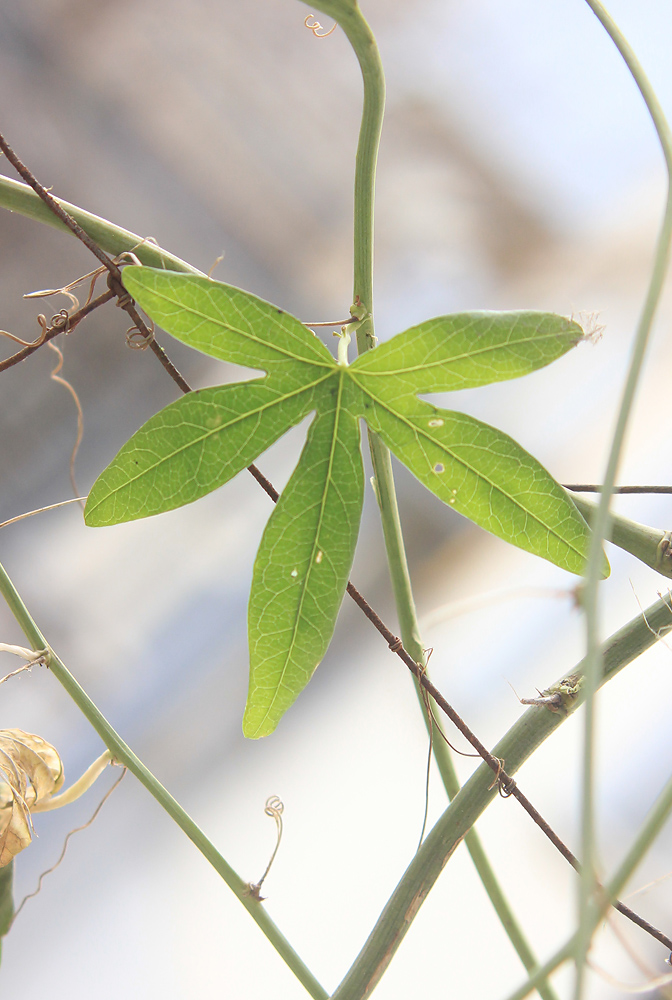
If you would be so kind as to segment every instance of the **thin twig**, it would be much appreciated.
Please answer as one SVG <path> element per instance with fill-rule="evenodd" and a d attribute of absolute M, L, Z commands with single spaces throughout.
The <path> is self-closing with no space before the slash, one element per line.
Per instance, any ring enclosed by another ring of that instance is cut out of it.
<path fill-rule="evenodd" d="M 507 774 L 501 761 L 489 752 L 429 679 L 421 665 L 415 662 L 404 648 L 400 639 L 393 634 L 354 586 L 349 581 L 347 589 L 349 594 L 387 642 L 389 646 L 402 660 L 420 683 L 493 771 L 503 797 L 513 796 L 562 855 L 578 873 L 581 867 L 578 860 L 522 792 L 513 778 Z M 672 939 L 645 920 L 620 901 L 614 901 L 614 907 L 672 951 Z"/>
<path fill-rule="evenodd" d="M 64 332 L 64 324 L 55 322 L 45 330 L 38 340 L 28 345 L 5 360 L 0 361 L 0 372 L 4 371 L 21 362 L 55 337 Z M 109 289 L 68 316 L 67 331 L 71 332 L 83 319 L 97 308 L 115 297 L 115 293 Z"/>
<path fill-rule="evenodd" d="M 133 300 L 123 286 L 121 270 L 118 264 L 105 253 L 75 220 L 43 186 L 8 144 L 4 137 L 0 133 L 0 148 L 7 158 L 23 179 L 36 193 L 58 219 L 90 250 L 109 272 L 108 286 L 117 298 L 119 306 L 125 310 L 131 318 L 135 326 L 145 338 L 161 362 L 168 369 L 164 353 L 157 344 L 155 350 L 152 332 L 147 326 L 136 309 Z"/>
<path fill-rule="evenodd" d="M 82 497 L 78 496 L 73 498 L 42 507 L 31 511 L 25 512 L 0 523 L 0 529 L 40 513 L 74 503 L 81 503 L 86 501 L 87 497 Z"/>
<path fill-rule="evenodd" d="M 149 347 L 172 378 L 184 392 L 189 390 L 188 384 L 172 364 L 163 350 L 154 339 L 152 330 L 146 324 L 135 307 L 134 301 L 123 286 L 121 270 L 118 264 L 105 253 L 75 220 L 41 184 L 15 153 L 0 133 L 0 148 L 24 180 L 36 193 L 60 221 L 90 250 L 109 272 L 108 287 L 117 298 L 117 304 L 126 311 L 133 321 L 134 326 L 145 339 Z"/>
<path fill-rule="evenodd" d="M 115 277 L 120 278 L 120 273 L 111 260 L 58 202 L 39 182 L 8 144 L 4 137 L 0 133 L 0 148 L 22 178 L 36 193 L 48 207 L 61 221 L 101 262 Z"/>

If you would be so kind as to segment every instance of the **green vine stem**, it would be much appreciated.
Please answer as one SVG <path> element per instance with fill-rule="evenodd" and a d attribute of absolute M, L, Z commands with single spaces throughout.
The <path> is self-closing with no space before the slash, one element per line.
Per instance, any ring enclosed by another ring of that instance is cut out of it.
<path fill-rule="evenodd" d="M 611 512 L 607 536 L 608 540 L 664 576 L 672 579 L 672 537 L 670 532 L 650 527 Z M 593 522 L 598 504 L 569 492 L 571 499 L 589 525 Z"/>
<path fill-rule="evenodd" d="M 12 861 L 0 869 L 0 959 L 2 956 L 2 939 L 10 929 L 14 915 L 13 888 L 13 882 L 14 862 Z"/>
<path fill-rule="evenodd" d="M 379 981 L 393 957 L 412 921 L 453 852 L 498 792 L 492 780 L 492 770 L 483 763 L 462 787 L 425 840 L 393 893 L 357 959 L 334 994 L 331 1000 L 365 1000 Z M 546 708 L 535 706 L 527 710 L 491 752 L 506 762 L 507 773 L 514 774 L 531 755 L 585 700 L 585 676 L 586 662 L 584 658 L 566 678 L 550 688 L 563 693 L 564 711 L 554 713 Z M 600 650 L 604 667 L 599 686 L 610 680 L 654 643 L 658 637 L 672 629 L 672 596 L 658 601 L 610 637 Z M 544 966 L 544 975 L 535 975 L 533 988 L 538 987 L 550 971 Z"/>
<path fill-rule="evenodd" d="M 584 754 L 581 809 L 582 815 L 581 846 L 583 865 L 579 896 L 579 932 L 575 957 L 577 973 L 574 998 L 580 1000 L 583 990 L 585 963 L 593 932 L 592 918 L 593 902 L 596 890 L 594 821 L 594 751 L 595 719 L 594 696 L 600 681 L 599 623 L 598 586 L 601 576 L 602 542 L 609 532 L 609 507 L 629 419 L 653 321 L 662 290 L 669 260 L 672 235 L 672 134 L 654 91 L 631 47 L 599 0 L 585 0 L 621 54 L 640 92 L 654 124 L 662 149 L 668 173 L 668 187 L 666 204 L 649 285 L 634 340 L 630 362 L 619 407 L 599 503 L 592 522 L 591 544 L 586 572 L 583 602 L 586 618 L 586 708 L 584 722 Z"/>
<path fill-rule="evenodd" d="M 65 201 L 56 199 L 63 208 L 103 250 L 115 257 L 124 252 L 134 252 L 140 261 L 147 266 L 202 275 L 201 271 L 150 241 Z M 14 212 L 72 235 L 67 228 L 29 186 L 0 174 L 0 206 Z"/>
<path fill-rule="evenodd" d="M 337 20 L 347 37 L 359 62 L 363 81 L 363 107 L 355 170 L 354 203 L 354 262 L 353 313 L 364 317 L 357 330 L 357 347 L 360 354 L 375 347 L 373 315 L 374 212 L 376 167 L 385 103 L 385 78 L 375 38 L 355 0 L 302 0 Z M 369 432 L 368 436 L 374 474 L 374 488 L 379 507 L 391 581 L 393 587 L 401 637 L 405 648 L 416 661 L 426 667 L 426 657 L 420 633 L 396 496 L 390 452 L 375 434 Z M 494 873 L 476 831 L 469 831 L 464 840 L 481 881 L 502 924 L 524 967 L 529 971 L 537 965 L 534 955 Z M 437 734 L 433 743 L 433 752 L 449 800 L 455 797 L 460 787 L 450 750 Z M 544 1000 L 556 1000 L 555 993 L 545 984 L 538 990 Z M 415 680 L 415 687 L 426 726 L 430 727 L 419 686 Z"/>
<path fill-rule="evenodd" d="M 3 566 L 0 563 L 0 592 L 31 646 L 36 651 L 49 649 L 49 670 L 62 685 L 118 763 L 128 768 L 186 835 L 231 889 L 284 961 L 314 1000 L 327 1000 L 328 995 L 271 919 L 261 903 L 249 894 L 249 885 L 230 866 L 194 821 L 120 737 L 59 658 L 51 649 L 29 613 Z"/>
<path fill-rule="evenodd" d="M 475 868 L 501 924 L 527 972 L 531 973 L 538 968 L 538 962 L 509 903 L 497 878 L 475 828 L 470 828 L 463 838 Z M 449 749 L 435 732 L 433 750 L 448 797 L 451 802 L 461 789 Z M 556 1000 L 556 994 L 549 983 L 543 979 L 535 986 L 542 1000 Z M 416 688 L 419 694 L 419 687 L 416 682 Z"/>
<path fill-rule="evenodd" d="M 364 93 L 361 125 L 356 159 L 354 201 L 354 264 L 353 311 L 362 309 L 363 321 L 357 329 L 357 345 L 359 354 L 375 346 L 373 315 L 373 263 L 375 182 L 377 158 L 385 104 L 385 79 L 376 41 L 355 0 L 319 0 L 313 7 L 335 18 L 348 38 L 360 65 Z M 369 432 L 369 443 L 374 474 L 375 491 L 380 510 L 383 532 L 402 641 L 410 654 L 418 662 L 426 666 L 426 658 L 420 634 L 399 514 L 390 453 L 377 436 Z M 495 910 L 524 967 L 529 971 L 537 964 L 533 953 L 493 871 L 476 831 L 470 831 L 465 838 L 473 862 Z M 459 783 L 449 749 L 440 737 L 435 736 L 433 751 L 449 800 L 457 794 Z M 546 985 L 539 990 L 543 1000 L 556 1000 L 554 992 Z M 414 682 L 425 722 L 429 727 L 419 686 Z"/>

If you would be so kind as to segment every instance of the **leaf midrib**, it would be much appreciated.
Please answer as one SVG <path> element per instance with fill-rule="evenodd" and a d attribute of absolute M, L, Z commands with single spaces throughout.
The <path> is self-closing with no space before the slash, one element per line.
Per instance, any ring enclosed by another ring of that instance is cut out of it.
<path fill-rule="evenodd" d="M 187 306 L 176 301 L 157 289 L 143 286 L 154 295 L 173 306 L 178 306 L 182 313 L 188 313 L 212 324 L 219 325 L 222 329 L 231 331 L 269 350 L 274 351 L 286 358 L 290 358 L 295 361 L 332 369 L 338 366 L 331 355 L 322 360 L 307 359 L 277 345 L 263 340 L 248 331 L 239 330 L 234 326 L 221 321 L 201 312 L 193 306 Z M 290 330 L 283 330 L 283 332 L 298 339 L 298 334 Z M 326 347 L 316 338 L 317 343 L 321 345 L 328 354 Z M 292 315 L 283 310 L 283 315 L 288 316 Z M 189 346 L 195 346 L 186 341 L 182 341 Z M 220 358 L 221 356 L 209 355 Z"/>
<path fill-rule="evenodd" d="M 361 365 L 356 364 L 360 359 L 356 359 L 352 367 L 368 377 L 393 376 L 408 374 L 419 371 L 424 372 L 438 367 L 442 367 L 468 359 L 480 357 L 511 347 L 512 343 L 486 347 L 480 349 L 463 353 L 444 360 L 402 368 L 391 369 L 380 371 L 367 368 L 364 359 Z M 530 343 L 542 343 L 547 340 L 555 339 L 558 334 L 548 334 L 541 337 L 529 337 L 511 342 L 515 345 L 524 345 Z M 370 354 L 359 356 L 365 359 L 371 356 L 372 364 L 375 356 L 375 351 Z M 415 394 L 422 390 L 414 390 Z M 531 368 L 530 373 L 536 370 Z"/>
<path fill-rule="evenodd" d="M 291 642 L 286 653 L 281 673 L 276 685 L 275 692 L 263 718 L 257 728 L 257 732 L 267 721 L 279 696 L 296 642 L 304 604 L 310 578 L 315 565 L 315 557 L 318 550 L 318 540 L 323 522 L 326 500 L 332 480 L 332 471 L 340 417 L 342 410 L 341 400 L 344 386 L 344 368 L 340 368 L 338 395 L 334 408 L 335 412 L 333 432 L 331 438 L 328 467 L 320 507 L 320 512 L 308 566 L 308 570 L 302 583 L 300 598 L 292 632 Z M 323 415 L 318 410 L 317 421 Z"/>

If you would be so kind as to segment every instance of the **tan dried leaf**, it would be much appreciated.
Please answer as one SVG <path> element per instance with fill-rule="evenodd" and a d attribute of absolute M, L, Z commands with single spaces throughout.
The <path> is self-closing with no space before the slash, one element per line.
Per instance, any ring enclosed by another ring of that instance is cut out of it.
<path fill-rule="evenodd" d="M 64 774 L 62 762 L 54 747 L 38 736 L 16 729 L 0 730 L 0 868 L 6 865 L 32 841 L 31 807 L 55 794 L 63 784 Z"/>

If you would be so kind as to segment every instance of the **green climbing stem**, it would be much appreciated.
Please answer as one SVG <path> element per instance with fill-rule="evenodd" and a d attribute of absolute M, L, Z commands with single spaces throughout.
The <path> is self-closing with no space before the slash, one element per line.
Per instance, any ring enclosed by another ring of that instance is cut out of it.
<path fill-rule="evenodd" d="M 331 1000 L 366 1000 L 386 970 L 410 925 L 409 913 L 415 915 L 454 851 L 498 792 L 489 767 L 484 762 L 462 787 L 426 838 L 394 891 L 358 957 L 334 994 Z M 585 689 L 582 685 L 587 664 L 586 658 L 571 671 L 575 695 L 565 703 L 566 712 L 552 712 L 543 706 L 529 708 L 492 750 L 493 755 L 506 761 L 507 774 L 513 775 L 534 752 L 585 700 Z M 672 628 L 672 600 L 669 596 L 656 602 L 608 639 L 600 650 L 603 666 L 600 686 L 610 680 Z M 658 803 L 654 812 L 655 830 L 659 829 L 661 817 L 672 804 L 672 796 L 666 787 L 662 805 Z M 626 870 L 625 862 L 607 889 L 613 899 L 624 885 Z M 532 980 L 537 989 L 554 967 L 545 966 Z M 640 847 L 650 842 L 652 830 L 647 822 L 647 830 L 638 842 Z M 628 856 L 628 872 L 632 870 L 634 856 L 632 850 Z M 572 953 L 566 948 L 563 958 Z M 590 926 L 594 926 L 593 912 Z"/>
<path fill-rule="evenodd" d="M 607 539 L 645 564 L 668 578 L 672 578 L 672 544 L 669 531 L 649 527 L 612 512 L 610 516 Z M 568 491 L 573 502 L 589 525 L 592 525 L 598 504 Z"/>
<path fill-rule="evenodd" d="M 354 256 L 353 311 L 363 318 L 357 329 L 357 347 L 360 354 L 375 347 L 373 316 L 374 209 L 376 165 L 385 104 L 385 79 L 376 41 L 355 0 L 318 0 L 312 7 L 335 18 L 345 33 L 358 59 L 363 81 L 363 107 L 355 170 L 354 203 Z M 375 434 L 369 432 L 368 436 L 374 474 L 374 487 L 379 506 L 390 575 L 394 593 L 401 637 L 405 648 L 416 661 L 426 667 L 426 658 L 421 639 L 398 508 L 390 452 Z M 472 829 L 464 839 L 478 873 L 499 918 L 525 968 L 529 971 L 538 964 L 494 874 L 477 834 Z M 449 748 L 437 734 L 433 743 L 433 751 L 449 800 L 458 793 L 459 783 Z M 546 983 L 538 988 L 543 1000 L 555 1000 L 555 994 Z M 417 680 L 415 685 L 426 726 L 430 727 Z"/>
<path fill-rule="evenodd" d="M 140 261 L 147 266 L 202 275 L 197 268 L 141 237 L 61 199 L 56 199 L 65 211 L 69 213 L 92 239 L 107 253 L 116 256 L 124 252 L 134 252 Z M 71 232 L 28 185 L 0 175 L 0 207 L 48 225 L 72 236 Z"/>
<path fill-rule="evenodd" d="M 592 918 L 594 896 L 596 891 L 594 818 L 595 782 L 595 719 L 594 698 L 602 672 L 599 648 L 599 620 L 598 585 L 601 578 L 602 542 L 609 532 L 609 505 L 617 474 L 622 449 L 649 338 L 668 267 L 672 234 L 672 134 L 658 99 L 632 48 L 599 0 L 586 0 L 621 55 L 639 90 L 654 124 L 662 149 L 668 173 L 668 188 L 665 209 L 656 247 L 655 257 L 649 285 L 635 335 L 628 369 L 617 415 L 599 503 L 592 522 L 592 534 L 582 599 L 586 618 L 586 706 L 583 737 L 584 744 L 581 798 L 581 853 L 583 864 L 579 896 L 579 926 L 575 962 L 577 971 L 574 1000 L 582 999 L 587 955 L 594 930 Z"/>
<path fill-rule="evenodd" d="M 2 939 L 8 932 L 11 926 L 14 915 L 13 888 L 13 878 L 14 862 L 12 861 L 0 869 L 0 960 L 2 956 Z"/>
<path fill-rule="evenodd" d="M 119 764 L 128 768 L 182 830 L 230 888 L 260 928 L 263 933 L 314 1000 L 327 1000 L 328 995 L 268 915 L 262 904 L 249 894 L 249 886 L 230 866 L 194 821 L 127 745 L 99 710 L 56 654 L 50 648 L 45 638 L 32 618 L 3 566 L 0 563 L 0 592 L 31 646 L 36 651 L 49 650 L 49 670 L 62 685 Z"/>

